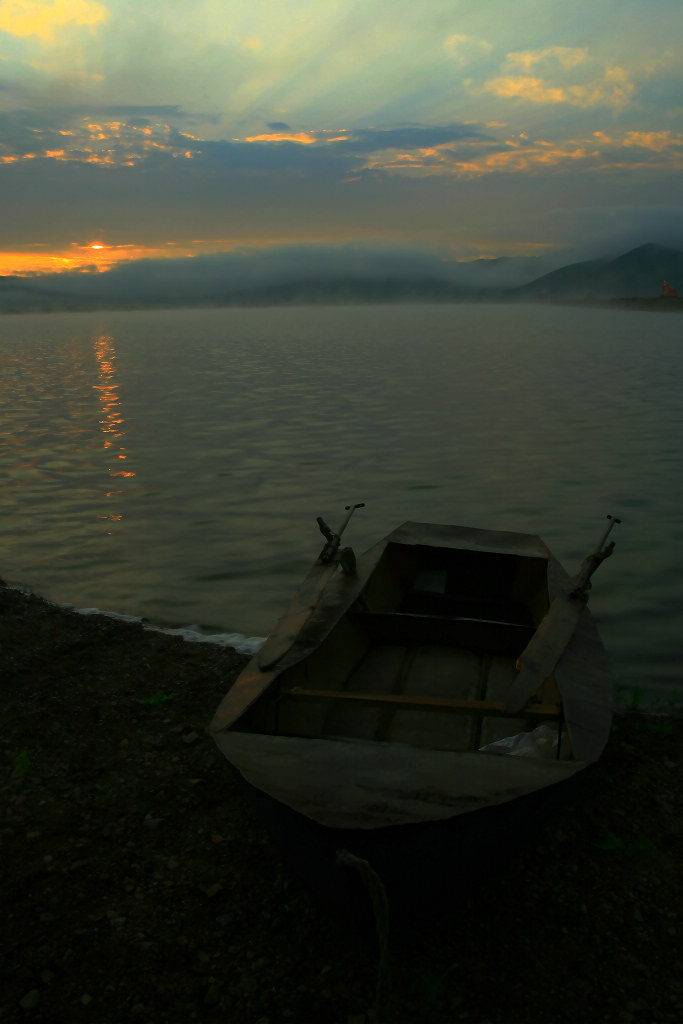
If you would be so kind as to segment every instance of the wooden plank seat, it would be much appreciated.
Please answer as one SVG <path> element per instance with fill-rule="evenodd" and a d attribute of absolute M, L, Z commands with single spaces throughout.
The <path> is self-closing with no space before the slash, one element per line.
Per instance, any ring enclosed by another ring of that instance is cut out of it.
<path fill-rule="evenodd" d="M 296 686 L 283 691 L 282 695 L 302 699 L 338 702 L 362 706 L 389 706 L 398 709 L 448 712 L 464 714 L 476 714 L 509 717 L 509 713 L 505 709 L 504 702 L 487 700 L 425 697 L 416 695 L 396 694 L 377 694 L 343 691 L 312 689 Z M 545 720 L 559 720 L 561 713 L 560 705 L 554 704 L 529 703 L 522 712 L 523 717 L 534 718 Z"/>
<path fill-rule="evenodd" d="M 529 610 L 519 602 L 483 599 L 467 599 L 446 594 L 422 591 L 411 591 L 401 602 L 395 611 L 402 613 L 410 613 L 422 615 L 432 615 L 454 619 L 463 618 L 531 625 Z"/>
<path fill-rule="evenodd" d="M 373 640 L 388 643 L 422 643 L 446 645 L 494 655 L 510 655 L 516 658 L 525 649 L 534 632 L 533 627 L 509 622 L 480 619 L 399 612 L 383 613 L 379 612 L 355 612 L 349 617 L 362 627 L 367 636 Z"/>

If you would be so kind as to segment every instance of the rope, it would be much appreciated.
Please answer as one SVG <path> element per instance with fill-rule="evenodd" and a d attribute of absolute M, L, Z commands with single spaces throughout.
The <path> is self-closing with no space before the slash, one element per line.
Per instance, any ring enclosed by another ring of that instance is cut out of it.
<path fill-rule="evenodd" d="M 389 907 L 388 898 L 382 880 L 367 860 L 358 857 L 346 850 L 338 850 L 336 856 L 337 866 L 351 867 L 357 870 L 369 896 L 376 926 L 379 951 L 377 978 L 373 1011 L 373 1017 L 376 1024 L 390 1024 L 391 1014 L 392 983 L 389 944 Z"/>

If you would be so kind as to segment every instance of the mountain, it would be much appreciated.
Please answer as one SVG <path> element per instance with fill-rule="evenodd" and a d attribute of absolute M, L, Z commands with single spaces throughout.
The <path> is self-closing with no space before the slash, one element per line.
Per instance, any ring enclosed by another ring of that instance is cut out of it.
<path fill-rule="evenodd" d="M 69 290 L 43 286 L 41 278 L 24 278 L 13 276 L 0 277 L 0 313 L 70 311 L 82 311 L 106 308 L 98 296 L 88 296 Z"/>
<path fill-rule="evenodd" d="M 514 290 L 514 297 L 529 301 L 548 300 L 552 301 L 593 299 L 600 300 L 659 297 L 661 293 L 663 279 L 683 291 L 683 252 L 648 242 L 614 259 L 592 260 L 572 264 L 550 272 Z"/>
<path fill-rule="evenodd" d="M 683 252 L 648 243 L 615 258 L 577 262 L 538 276 L 544 264 L 534 259 L 488 259 L 461 262 L 444 259 L 436 254 L 397 248 L 371 250 L 351 247 L 284 247 L 272 250 L 247 250 L 181 259 L 130 261 L 103 273 L 70 272 L 26 278 L 0 276 L 0 312 L 226 306 L 363 303 L 417 303 L 489 301 L 628 301 L 642 308 L 680 309 L 683 303 L 659 300 L 663 279 L 683 291 Z"/>

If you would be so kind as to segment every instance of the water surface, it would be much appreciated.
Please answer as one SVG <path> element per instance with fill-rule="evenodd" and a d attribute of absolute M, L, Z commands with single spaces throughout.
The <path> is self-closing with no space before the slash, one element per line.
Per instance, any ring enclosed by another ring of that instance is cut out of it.
<path fill-rule="evenodd" d="M 406 518 L 538 532 L 571 572 L 597 539 L 607 512 L 621 516 L 616 553 L 597 573 L 591 601 L 619 683 L 630 690 L 643 686 L 667 701 L 681 686 L 681 649 L 683 440 L 681 319 L 635 312 L 530 306 L 448 306 L 326 307 L 9 316 L 2 317 L 3 552 L 0 573 L 55 600 L 140 615 L 164 624 L 194 623 L 249 635 L 266 633 L 321 546 L 315 515 L 337 524 L 348 501 L 365 501 L 347 536 L 359 552 Z"/>

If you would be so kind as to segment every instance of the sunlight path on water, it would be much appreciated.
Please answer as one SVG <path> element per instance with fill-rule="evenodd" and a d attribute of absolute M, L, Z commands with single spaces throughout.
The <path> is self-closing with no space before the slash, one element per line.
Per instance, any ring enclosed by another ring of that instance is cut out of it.
<path fill-rule="evenodd" d="M 314 518 L 321 513 L 335 528 L 349 500 L 367 503 L 350 524 L 348 539 L 359 552 L 404 520 L 442 521 L 539 533 L 572 573 L 599 535 L 607 512 L 621 516 L 616 555 L 598 572 L 591 603 L 625 686 L 648 684 L 669 695 L 680 685 L 677 617 L 683 580 L 680 516 L 683 446 L 680 392 L 683 364 L 678 317 L 578 308 L 458 305 L 220 310 L 4 317 L 2 384 L 5 485 L 3 576 L 75 606 L 108 608 L 175 625 L 195 624 L 250 635 L 266 634 L 322 545 Z"/>

